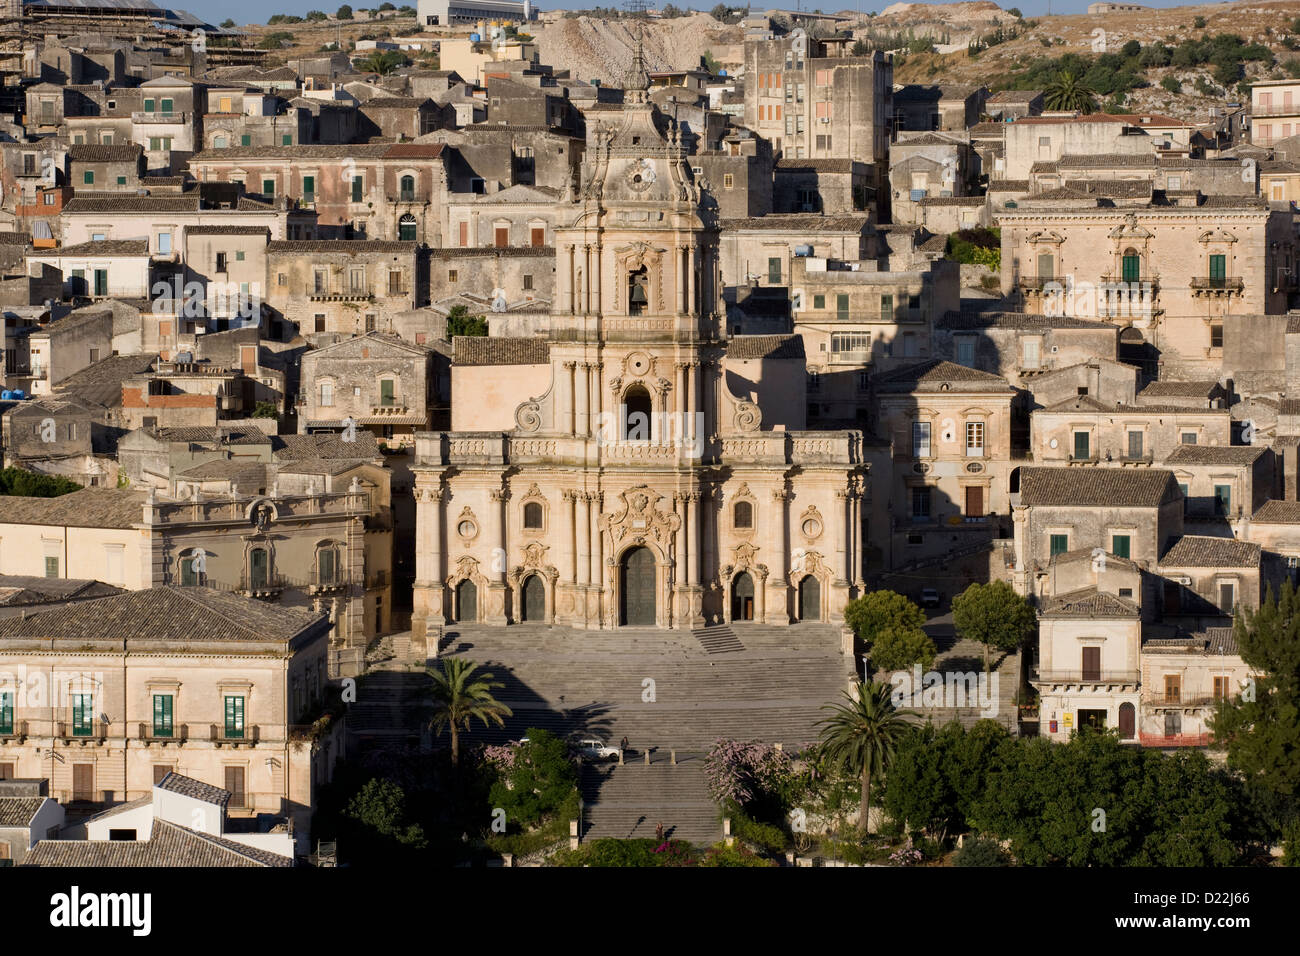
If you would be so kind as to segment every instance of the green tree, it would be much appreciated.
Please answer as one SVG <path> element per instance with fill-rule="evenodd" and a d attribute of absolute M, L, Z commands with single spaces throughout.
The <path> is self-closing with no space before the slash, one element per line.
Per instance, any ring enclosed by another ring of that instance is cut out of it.
<path fill-rule="evenodd" d="M 857 57 L 862 57 L 870 55 L 871 49 L 869 45 L 864 41 L 860 39 L 855 41 L 851 49 L 851 55 Z"/>
<path fill-rule="evenodd" d="M 278 409 L 275 403 L 267 401 L 259 401 L 256 404 L 251 417 L 260 418 L 278 418 L 279 414 Z"/>
<path fill-rule="evenodd" d="M 578 773 L 564 740 L 545 730 L 530 727 L 526 733 L 526 742 L 519 745 L 511 768 L 492 785 L 489 796 L 493 806 L 505 809 L 507 825 L 532 828 L 576 796 Z"/>
<path fill-rule="evenodd" d="M 236 27 L 236 22 L 232 18 L 228 18 L 219 25 L 224 29 L 230 29 Z"/>
<path fill-rule="evenodd" d="M 328 20 L 328 16 L 323 11 L 313 10 L 306 13 L 306 20 L 309 22 L 319 22 Z"/>
<path fill-rule="evenodd" d="M 1202 16 L 1196 16 L 1193 21 L 1193 26 L 1198 29 L 1203 29 L 1206 25 L 1206 19 Z"/>
<path fill-rule="evenodd" d="M 817 723 L 822 728 L 820 742 L 826 759 L 861 780 L 861 800 L 859 816 L 859 831 L 865 836 L 868 829 L 872 780 L 882 778 L 892 765 L 898 743 L 916 716 L 914 712 L 896 710 L 891 698 L 892 687 L 884 683 L 866 684 L 859 681 L 852 692 L 843 692 L 846 703 L 828 704 L 822 708 L 831 714 Z"/>
<path fill-rule="evenodd" d="M 937 649 L 932 638 L 922 628 L 903 628 L 887 627 L 877 632 L 870 651 L 872 666 L 878 670 L 887 672 L 907 670 L 918 663 L 925 669 L 929 668 L 937 655 Z"/>
<path fill-rule="evenodd" d="M 336 13 L 336 20 L 353 20 L 353 10 L 351 6 L 347 4 L 344 4 L 339 7 Z"/>
<path fill-rule="evenodd" d="M 1181 92 L 1181 83 L 1175 76 L 1165 76 L 1161 81 L 1161 86 L 1169 92 L 1173 94 L 1177 94 Z"/>
<path fill-rule="evenodd" d="M 845 609 L 845 620 L 853 629 L 859 639 L 869 642 L 874 641 L 878 633 L 887 628 L 902 630 L 922 629 L 926 621 L 924 611 L 907 597 L 892 591 L 878 590 L 849 602 Z"/>
<path fill-rule="evenodd" d="M 496 701 L 491 692 L 505 685 L 492 679 L 494 675 L 488 671 L 475 676 L 478 665 L 462 658 L 450 657 L 443 660 L 441 670 L 430 667 L 426 670 L 433 679 L 432 696 L 434 713 L 430 724 L 436 735 L 440 735 L 446 728 L 450 731 L 452 766 L 459 766 L 459 733 L 462 728 L 468 732 L 471 718 L 479 718 L 486 728 L 491 722 L 504 727 L 504 717 L 513 715 L 510 708 Z"/>
<path fill-rule="evenodd" d="M 1139 57 L 1139 65 L 1145 68 L 1159 68 L 1169 65 L 1171 57 L 1171 52 L 1168 47 L 1160 43 L 1152 43 L 1143 48 Z"/>
<path fill-rule="evenodd" d="M 1037 617 L 1033 607 L 1005 581 L 995 580 L 986 584 L 973 584 L 951 601 L 954 627 L 962 637 L 985 644 L 985 673 L 990 670 L 990 649 L 994 647 L 1008 652 L 1017 649 L 1036 631 Z"/>
<path fill-rule="evenodd" d="M 353 854 L 360 852 L 371 858 L 387 856 L 398 848 L 422 851 L 427 844 L 422 828 L 409 820 L 406 807 L 406 797 L 401 787 L 391 781 L 377 778 L 369 781 L 352 798 L 343 811 L 346 833 L 350 838 L 344 841 Z"/>
<path fill-rule="evenodd" d="M 1005 867 L 1009 865 L 1007 855 L 998 842 L 984 837 L 974 837 L 965 841 L 962 846 L 952 857 L 952 865 L 959 867 Z"/>
<path fill-rule="evenodd" d="M 1287 800 L 1300 802 L 1300 681 L 1300 596 L 1288 580 L 1275 597 L 1270 588 L 1257 611 L 1246 610 L 1234 621 L 1235 636 L 1243 661 L 1259 673 L 1241 692 L 1221 702 L 1209 725 L 1217 743 L 1227 747 L 1228 765 L 1256 785 Z"/>
<path fill-rule="evenodd" d="M 361 72 L 374 73 L 381 75 L 388 75 L 409 64 L 409 58 L 398 51 L 376 51 L 354 63 L 355 68 Z"/>
<path fill-rule="evenodd" d="M 1044 104 L 1047 109 L 1055 111 L 1073 111 L 1088 115 L 1096 111 L 1096 94 L 1094 90 L 1084 85 L 1072 72 L 1062 71 L 1049 83 L 1044 91 Z"/>
<path fill-rule="evenodd" d="M 1006 12 L 1011 15 L 1018 19 L 1022 19 L 1023 15 L 1019 8 L 1015 7 L 1011 7 L 1013 8 L 1008 8 Z"/>
<path fill-rule="evenodd" d="M 82 486 L 66 478 L 40 474 L 13 467 L 0 469 L 0 496 L 53 498 L 79 490 Z"/>
<path fill-rule="evenodd" d="M 467 307 L 462 305 L 455 305 L 449 311 L 447 320 L 446 337 L 449 341 L 453 336 L 465 336 L 480 337 L 487 336 L 489 331 L 487 321 L 483 316 L 471 315 Z"/>

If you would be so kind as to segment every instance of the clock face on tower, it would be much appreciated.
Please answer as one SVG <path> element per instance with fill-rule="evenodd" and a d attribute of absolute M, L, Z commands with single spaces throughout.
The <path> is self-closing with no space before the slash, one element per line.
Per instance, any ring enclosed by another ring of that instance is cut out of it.
<path fill-rule="evenodd" d="M 655 183 L 657 176 L 653 165 L 649 159 L 644 158 L 630 165 L 625 176 L 627 184 L 631 189 L 637 192 L 643 192 L 647 190 Z"/>

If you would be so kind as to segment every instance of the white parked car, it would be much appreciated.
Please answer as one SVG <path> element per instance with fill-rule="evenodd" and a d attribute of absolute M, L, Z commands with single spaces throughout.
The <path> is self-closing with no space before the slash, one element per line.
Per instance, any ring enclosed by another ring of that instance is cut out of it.
<path fill-rule="evenodd" d="M 602 740 L 594 738 L 576 738 L 571 741 L 571 746 L 583 756 L 592 759 L 616 759 L 620 753 L 618 748 L 609 746 Z"/>

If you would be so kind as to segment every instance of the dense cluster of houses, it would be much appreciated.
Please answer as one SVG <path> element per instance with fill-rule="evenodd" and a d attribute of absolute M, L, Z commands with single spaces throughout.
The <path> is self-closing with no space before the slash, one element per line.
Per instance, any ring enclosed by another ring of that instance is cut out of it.
<path fill-rule="evenodd" d="M 83 486 L 59 497 L 0 496 L 0 855 L 49 865 L 167 861 L 275 865 L 302 854 L 314 796 L 346 742 L 326 705 L 328 683 L 361 674 L 374 641 L 401 632 L 415 657 L 436 656 L 443 625 L 536 622 L 583 628 L 841 624 L 846 602 L 876 587 L 1001 577 L 1035 602 L 1042 622 L 1028 677 L 1039 694 L 1036 730 L 1061 740 L 1083 725 L 1112 727 L 1137 746 L 1204 746 L 1214 702 L 1250 683 L 1231 622 L 1300 567 L 1300 327 L 1296 214 L 1300 166 L 1300 80 L 1257 84 L 1252 104 L 1190 122 L 1166 116 L 1049 113 L 1041 93 L 895 84 L 891 58 L 842 30 L 815 37 L 751 16 L 739 71 L 648 71 L 638 58 L 623 86 L 590 83 L 544 65 L 526 35 L 444 38 L 442 69 L 360 73 L 342 52 L 276 66 L 220 65 L 100 32 L 33 39 L 6 75 L 22 120 L 0 124 L 0 412 L 4 464 Z M 954 261 L 953 232 L 986 250 L 985 264 Z"/>

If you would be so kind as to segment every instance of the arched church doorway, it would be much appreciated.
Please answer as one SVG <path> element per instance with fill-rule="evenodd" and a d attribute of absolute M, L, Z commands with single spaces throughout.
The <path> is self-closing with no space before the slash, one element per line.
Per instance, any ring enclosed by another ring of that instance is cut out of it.
<path fill-rule="evenodd" d="M 752 621 L 754 617 L 754 580 L 748 572 L 742 572 L 733 578 L 732 587 L 732 621 Z"/>
<path fill-rule="evenodd" d="M 798 597 L 799 619 L 802 622 L 821 620 L 821 604 L 820 581 L 815 576 L 808 574 L 798 584 Z"/>
<path fill-rule="evenodd" d="M 620 623 L 625 626 L 654 626 L 656 622 L 656 572 L 654 554 L 647 547 L 636 547 L 625 553 L 620 566 Z"/>
<path fill-rule="evenodd" d="M 536 574 L 531 574 L 525 580 L 523 589 L 522 614 L 521 621 L 530 622 L 541 622 L 545 620 L 545 589 L 541 577 Z"/>
<path fill-rule="evenodd" d="M 467 579 L 460 581 L 456 588 L 456 620 L 461 623 L 469 623 L 477 621 L 477 587 L 473 581 Z"/>

